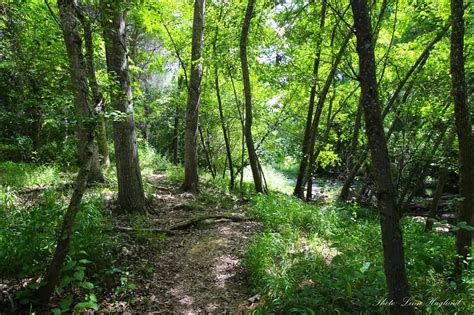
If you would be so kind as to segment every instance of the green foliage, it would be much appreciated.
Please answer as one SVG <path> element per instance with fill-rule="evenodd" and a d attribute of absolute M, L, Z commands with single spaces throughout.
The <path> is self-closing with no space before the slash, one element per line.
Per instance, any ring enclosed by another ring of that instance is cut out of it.
<path fill-rule="evenodd" d="M 4 179 L 10 186 L 0 186 L 0 217 L 0 255 L 2 259 L 0 266 L 0 278 L 7 279 L 13 278 L 18 279 L 34 278 L 43 273 L 55 249 L 56 240 L 69 199 L 69 193 L 67 189 L 48 188 L 28 194 L 19 193 L 18 189 L 35 185 L 43 186 L 57 182 L 59 175 L 57 168 L 52 166 L 37 167 L 29 164 L 6 162 L 0 165 L 3 170 Z M 102 237 L 110 224 L 109 217 L 103 213 L 104 197 L 99 189 L 85 195 L 73 229 L 72 242 L 66 264 L 61 271 L 61 277 L 55 293 L 62 297 L 62 303 L 52 312 L 68 313 L 74 310 L 97 309 L 98 305 L 94 291 L 97 283 L 101 283 L 100 274 L 111 266 L 118 250 L 118 240 L 114 236 Z M 37 281 L 31 281 L 26 289 L 17 292 L 17 298 L 24 305 L 32 301 L 34 291 L 37 287 Z"/>
<path fill-rule="evenodd" d="M 17 206 L 8 208 L 0 207 L 2 217 L 0 233 L 0 251 L 2 258 L 2 263 L 0 267 L 0 275 L 4 277 L 15 275 L 22 277 L 32 276 L 43 270 L 55 247 L 57 229 L 61 226 L 66 201 L 62 195 L 52 190 L 44 190 L 35 205 L 24 207 Z M 102 205 L 101 195 L 87 197 L 78 215 L 74 229 L 72 248 L 70 254 L 72 258 L 79 257 L 93 260 L 95 264 L 103 264 L 111 260 L 115 241 L 113 238 L 101 238 L 102 231 L 106 226 L 108 219 L 101 213 Z"/>
<path fill-rule="evenodd" d="M 17 163 L 8 161 L 0 163 L 0 185 L 3 187 L 14 187 L 15 189 L 40 185 L 50 185 L 54 183 L 58 183 L 61 176 L 59 169 L 56 165 L 38 165 L 23 163 Z"/>
<path fill-rule="evenodd" d="M 333 204 L 320 207 L 304 203 L 294 198 L 279 194 L 272 194 L 268 196 L 256 196 L 248 210 L 249 214 L 256 217 L 263 222 L 263 231 L 256 235 L 245 255 L 245 264 L 249 269 L 255 292 L 262 294 L 263 303 L 257 313 L 266 313 L 278 310 L 284 313 L 310 314 L 314 312 L 330 313 L 334 312 L 349 313 L 357 312 L 366 313 L 378 312 L 383 313 L 389 310 L 379 302 L 385 298 L 386 287 L 383 269 L 380 230 L 377 218 L 373 211 L 353 204 Z M 472 283 L 466 278 L 465 287 L 460 295 L 454 288 L 448 277 L 452 270 L 454 258 L 453 238 L 448 235 L 424 233 L 422 224 L 408 218 L 403 221 L 403 225 L 408 273 L 413 299 L 421 303 L 418 307 L 418 311 L 448 313 L 455 311 L 467 312 L 470 308 L 469 297 L 472 291 Z M 462 300 L 458 306 L 428 304 L 432 300 L 437 302 L 448 300 L 457 301 Z"/>
<path fill-rule="evenodd" d="M 140 139 L 138 148 L 139 152 L 140 165 L 143 175 L 149 175 L 154 174 L 159 171 L 163 171 L 169 168 L 170 164 L 166 158 L 156 152 L 156 150 L 152 147 L 144 140 Z"/>

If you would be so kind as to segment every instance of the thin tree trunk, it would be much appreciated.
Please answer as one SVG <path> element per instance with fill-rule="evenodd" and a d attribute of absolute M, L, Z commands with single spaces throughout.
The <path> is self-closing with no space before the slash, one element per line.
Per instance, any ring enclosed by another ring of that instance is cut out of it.
<path fill-rule="evenodd" d="M 77 3 L 73 0 L 58 0 L 58 5 L 65 43 L 70 61 L 70 69 L 76 103 L 80 101 L 82 106 L 86 106 L 81 117 L 84 121 L 82 127 L 84 131 L 83 135 L 84 145 L 80 169 L 76 179 L 75 188 L 65 215 L 53 258 L 48 266 L 46 274 L 37 293 L 38 298 L 41 305 L 47 305 L 53 293 L 60 276 L 60 271 L 69 249 L 72 235 L 72 230 L 76 216 L 80 208 L 81 201 L 89 179 L 92 163 L 94 157 L 93 152 L 95 122 L 86 123 L 86 118 L 93 118 L 93 109 L 90 108 L 87 97 L 87 86 L 86 71 L 81 48 L 82 43 L 79 35 L 75 11 Z"/>
<path fill-rule="evenodd" d="M 172 161 L 173 165 L 178 165 L 179 161 L 179 134 L 180 120 L 181 112 L 180 108 L 178 104 L 176 104 L 176 108 L 175 112 L 173 128 L 173 134 L 171 144 L 172 157 Z M 188 86 L 185 80 L 185 77 L 179 75 L 178 80 L 178 91 L 181 92 L 183 86 L 183 82 L 186 86 Z"/>
<path fill-rule="evenodd" d="M 359 73 L 361 88 L 361 102 L 364 110 L 367 135 L 372 158 L 372 166 L 377 188 L 378 201 L 384 257 L 384 267 L 390 298 L 394 303 L 390 308 L 392 314 L 413 314 L 413 308 L 405 302 L 410 298 L 408 282 L 406 275 L 403 242 L 396 205 L 396 194 L 393 184 L 387 147 L 387 141 L 384 133 L 383 120 L 379 103 L 377 86 L 375 56 L 370 17 L 366 0 L 351 0 L 352 9 L 357 40 L 357 50 L 359 57 Z"/>
<path fill-rule="evenodd" d="M 467 87 L 465 78 L 464 59 L 464 21 L 463 17 L 464 11 L 463 4 L 463 0 L 451 0 L 451 10 L 452 24 L 451 45 L 450 68 L 452 83 L 452 95 L 454 104 L 456 132 L 458 137 L 459 145 L 459 181 L 461 201 L 458 217 L 458 222 L 463 222 L 471 226 L 474 225 L 473 215 L 474 203 L 474 140 L 472 134 L 472 123 L 467 96 Z M 467 257 L 470 252 L 472 240 L 472 231 L 461 227 L 456 234 L 456 250 L 458 257 L 456 260 L 454 273 L 456 278 L 460 279 L 461 277 L 464 265 L 468 263 Z"/>
<path fill-rule="evenodd" d="M 245 102 L 245 136 L 248 154 L 256 191 L 260 193 L 265 193 L 261 173 L 258 164 L 259 164 L 257 155 L 255 149 L 252 134 L 252 122 L 253 118 L 252 113 L 252 99 L 250 82 L 249 67 L 247 57 L 247 46 L 249 30 L 255 4 L 255 0 L 248 0 L 246 11 L 242 27 L 240 42 L 240 55 L 244 88 Z"/>
<path fill-rule="evenodd" d="M 301 163 L 300 167 L 300 171 L 307 172 L 308 187 L 312 187 L 312 179 L 314 167 L 315 160 L 316 160 L 314 152 L 315 148 L 315 144 L 318 133 L 320 119 L 327 95 L 334 78 L 337 68 L 344 54 L 350 39 L 352 36 L 352 32 L 348 31 L 341 46 L 337 55 L 332 65 L 332 67 L 324 85 L 318 96 L 318 101 L 311 128 L 310 132 L 309 147 L 309 157 L 308 161 L 309 163 L 308 167 L 304 166 L 305 163 Z M 311 194 L 307 196 L 307 200 L 311 200 Z"/>
<path fill-rule="evenodd" d="M 188 192 L 195 193 L 198 191 L 198 153 L 197 146 L 198 118 L 203 67 L 202 57 L 203 47 L 204 20 L 205 12 L 205 0 L 196 0 L 194 4 L 193 30 L 192 35 L 192 47 L 191 68 L 186 115 L 185 137 L 184 158 L 185 177 L 181 189 Z"/>
<path fill-rule="evenodd" d="M 443 163 L 438 174 L 437 184 L 430 207 L 430 211 L 429 216 L 426 221 L 425 227 L 425 231 L 431 231 L 433 227 L 433 224 L 438 212 L 439 201 L 440 201 L 443 191 L 445 185 L 447 181 L 448 177 L 449 170 L 445 163 Z M 451 132 L 445 144 L 444 149 L 444 157 L 447 159 L 450 153 L 454 139 L 455 133 Z"/>
<path fill-rule="evenodd" d="M 322 1 L 321 6 L 321 15 L 319 29 L 319 33 L 316 50 L 316 54 L 313 65 L 313 82 L 311 88 L 309 102 L 302 148 L 302 153 L 299 170 L 293 194 L 300 198 L 304 197 L 303 189 L 305 181 L 306 171 L 305 173 L 306 166 L 309 156 L 309 147 L 311 135 L 311 128 L 313 120 L 313 116 L 318 78 L 319 67 L 321 56 L 321 45 L 323 37 L 322 34 L 324 30 L 326 11 L 326 1 Z"/>
<path fill-rule="evenodd" d="M 60 8 L 61 22 L 67 52 L 70 64 L 71 79 L 73 91 L 75 108 L 75 114 L 78 121 L 77 133 L 79 140 L 79 159 L 81 165 L 85 163 L 87 156 L 86 150 L 87 138 L 87 128 L 85 121 L 89 114 L 89 107 L 87 71 L 85 65 L 85 61 L 82 49 L 82 40 L 79 33 L 76 12 L 77 1 L 73 0 L 68 1 L 58 1 L 58 7 Z M 92 149 L 93 153 L 89 175 L 91 181 L 103 181 L 103 176 L 100 169 L 99 158 L 95 144 Z"/>
<path fill-rule="evenodd" d="M 82 11 L 78 8 L 78 15 L 84 30 L 85 48 L 86 48 L 85 59 L 87 67 L 87 74 L 94 104 L 96 106 L 104 102 L 103 96 L 98 84 L 95 72 L 94 56 L 93 39 L 93 35 L 90 22 L 88 18 L 84 16 Z M 110 161 L 107 137 L 107 131 L 105 117 L 101 116 L 98 124 L 96 134 L 98 150 L 98 154 L 100 155 L 100 161 L 102 166 L 106 168 L 110 167 Z"/>
<path fill-rule="evenodd" d="M 310 164 L 309 168 L 306 192 L 306 201 L 311 201 L 312 199 L 313 182 L 312 179 L 315 174 L 317 169 L 316 162 L 323 147 L 327 143 L 331 127 L 332 119 L 332 112 L 333 104 L 335 96 L 335 91 L 333 91 L 329 104 L 328 109 L 326 124 L 326 128 L 320 143 L 316 151 L 310 157 Z"/>
<path fill-rule="evenodd" d="M 173 130 L 173 134 L 171 146 L 172 148 L 172 161 L 173 165 L 178 165 L 179 161 L 178 160 L 178 153 L 179 133 L 179 118 L 180 116 L 179 109 L 177 106 L 174 119 Z"/>
<path fill-rule="evenodd" d="M 431 152 L 428 154 L 423 148 L 422 152 L 422 156 L 426 156 L 426 160 L 423 165 L 415 165 L 407 177 L 406 183 L 407 183 L 402 191 L 398 200 L 399 209 L 400 216 L 402 216 L 415 196 L 417 191 L 423 186 L 423 182 L 427 174 L 432 161 L 438 150 L 438 148 L 442 143 L 445 137 L 445 133 L 448 126 L 446 126 L 434 143 Z M 428 144 L 430 142 L 431 134 L 425 141 Z M 411 184 L 414 180 L 417 175 L 415 183 L 412 187 Z"/>
<path fill-rule="evenodd" d="M 240 176 L 239 187 L 240 195 L 241 199 L 243 196 L 243 175 L 245 155 L 245 131 L 244 112 L 244 108 L 240 109 L 240 102 L 238 98 L 232 74 L 230 70 L 231 69 L 228 69 L 232 87 L 233 89 L 233 93 L 237 110 L 239 116 L 239 120 L 241 124 L 241 155 Z M 237 174 L 240 172 L 238 171 L 235 173 Z"/>
<path fill-rule="evenodd" d="M 359 139 L 360 129 L 362 125 L 362 114 L 363 112 L 361 104 L 359 103 L 356 114 L 356 118 L 355 120 L 353 133 L 351 141 L 351 149 L 349 157 L 352 159 L 356 156 Z"/>
<path fill-rule="evenodd" d="M 70 246 L 72 231 L 76 216 L 80 209 L 81 200 L 87 185 L 92 159 L 92 150 L 88 155 L 86 152 L 86 158 L 85 162 L 80 169 L 76 179 L 75 188 L 66 213 L 63 220 L 61 231 L 59 235 L 54 255 L 49 265 L 42 285 L 38 290 L 38 297 L 41 305 L 47 305 L 58 282 L 62 265 L 63 265 Z M 91 140 L 88 145 L 92 145 L 93 141 L 93 135 L 91 135 Z"/>
<path fill-rule="evenodd" d="M 224 138 L 226 151 L 226 159 L 229 167 L 230 179 L 230 190 L 234 189 L 235 177 L 232 156 L 230 141 L 227 128 L 226 126 L 222 103 L 220 92 L 218 73 L 217 68 L 215 70 L 215 82 L 216 94 L 218 103 L 219 111 L 221 126 Z"/>
<path fill-rule="evenodd" d="M 139 161 L 132 101 L 132 94 L 128 69 L 127 44 L 125 30 L 125 20 L 122 8 L 124 3 L 123 1 L 109 0 L 104 0 L 102 4 L 105 46 L 107 66 L 109 77 L 113 85 L 111 89 L 111 103 L 114 109 L 124 114 L 124 118 L 113 123 L 115 154 L 118 182 L 118 199 L 120 207 L 123 211 L 135 212 L 136 211 L 144 211 L 145 199 Z"/>
<path fill-rule="evenodd" d="M 198 127 L 198 129 L 200 136 L 201 144 L 205 153 L 206 160 L 208 165 L 209 172 L 210 172 L 212 177 L 215 178 L 216 174 L 211 161 L 209 152 L 205 141 L 203 136 L 202 129 L 199 125 Z"/>
<path fill-rule="evenodd" d="M 431 51 L 437 43 L 441 40 L 448 29 L 449 24 L 443 28 L 436 36 L 431 42 L 429 42 L 425 49 L 399 83 L 396 89 L 387 102 L 383 110 L 382 115 L 383 120 L 388 114 L 396 102 L 405 85 L 408 81 L 414 74 L 416 69 L 418 71 L 421 71 L 429 56 Z M 368 152 L 361 153 L 361 157 L 353 167 L 350 172 L 344 183 L 339 196 L 339 200 L 347 200 L 349 193 L 350 187 L 361 166 L 363 165 L 367 156 Z M 392 131 L 387 132 L 387 139 L 389 139 L 393 130 L 391 127 Z M 364 150 L 367 151 L 367 148 Z"/>

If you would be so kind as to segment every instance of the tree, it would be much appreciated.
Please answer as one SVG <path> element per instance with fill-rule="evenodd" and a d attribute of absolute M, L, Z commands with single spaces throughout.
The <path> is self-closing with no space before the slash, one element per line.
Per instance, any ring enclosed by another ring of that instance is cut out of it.
<path fill-rule="evenodd" d="M 256 191 L 261 193 L 265 192 L 263 182 L 262 174 L 255 148 L 252 133 L 252 122 L 253 118 L 252 113 L 252 97 L 248 62 L 247 57 L 247 45 L 250 26 L 255 4 L 255 0 L 248 0 L 247 6 L 241 32 L 240 43 L 240 55 L 244 88 L 245 102 L 245 136 L 248 155 Z"/>
<path fill-rule="evenodd" d="M 357 51 L 359 58 L 359 77 L 361 88 L 361 102 L 364 112 L 367 136 L 372 159 L 372 167 L 376 183 L 378 204 L 381 228 L 384 257 L 384 267 L 390 298 L 394 302 L 391 308 L 391 314 L 412 314 L 413 310 L 411 305 L 405 303 L 410 297 L 408 283 L 405 270 L 404 252 L 402 235 L 396 205 L 396 194 L 392 180 L 390 163 L 387 149 L 387 145 L 377 88 L 376 69 L 373 36 L 370 17 L 366 0 L 350 0 L 354 19 L 354 24 L 357 40 Z"/>
<path fill-rule="evenodd" d="M 104 0 L 102 3 L 102 11 L 104 15 L 103 24 L 107 66 L 109 77 L 112 83 L 111 94 L 111 104 L 116 111 L 120 112 L 124 116 L 117 119 L 113 122 L 113 128 L 118 184 L 118 201 L 121 209 L 125 211 L 144 211 L 145 199 L 141 174 L 140 169 L 133 111 L 131 87 L 128 69 L 127 44 L 126 40 L 124 10 L 124 1 Z"/>
<path fill-rule="evenodd" d="M 191 67 L 186 114 L 184 148 L 184 159 L 185 177 L 181 189 L 185 191 L 194 193 L 198 191 L 198 155 L 197 145 L 198 123 L 199 108 L 202 76 L 203 69 L 202 60 L 203 42 L 205 7 L 205 0 L 196 0 L 194 4 L 193 29 L 192 38 Z"/>
<path fill-rule="evenodd" d="M 81 165 L 86 163 L 86 155 L 87 133 L 88 133 L 85 121 L 89 116 L 90 107 L 89 104 L 89 86 L 87 76 L 87 71 L 85 65 L 85 59 L 82 50 L 82 40 L 79 33 L 76 12 L 77 8 L 77 1 L 62 1 L 58 2 L 61 18 L 61 24 L 63 31 L 65 44 L 70 64 L 71 81 L 74 98 L 75 114 L 78 121 L 77 132 L 79 140 L 79 157 Z M 100 166 L 100 161 L 97 146 L 93 144 L 92 151 L 93 153 L 89 175 L 89 181 L 103 181 L 104 179 Z"/>
<path fill-rule="evenodd" d="M 85 58 L 88 80 L 92 96 L 92 100 L 97 107 L 105 100 L 103 96 L 98 83 L 95 71 L 93 35 L 90 19 L 84 14 L 85 9 L 84 5 L 76 10 L 79 19 L 82 25 L 84 33 L 85 51 Z M 96 133 L 97 135 L 97 140 L 98 152 L 100 156 L 100 160 L 102 165 L 107 168 L 110 166 L 110 161 L 107 137 L 107 131 L 105 118 L 101 116 Z"/>
<path fill-rule="evenodd" d="M 85 106 L 82 118 L 83 138 L 83 155 L 81 159 L 81 166 L 75 182 L 75 187 L 66 213 L 64 217 L 55 252 L 41 285 L 38 290 L 38 295 L 39 301 L 42 305 L 46 305 L 49 301 L 59 279 L 61 267 L 64 263 L 71 242 L 72 230 L 75 218 L 80 209 L 81 202 L 90 174 L 93 161 L 96 157 L 94 154 L 94 131 L 95 127 L 94 118 L 94 113 L 87 100 L 87 82 L 85 76 L 86 71 L 81 48 L 82 43 L 78 30 L 76 12 L 77 8 L 77 4 L 75 0 L 58 0 L 61 24 L 63 29 L 64 38 L 70 62 L 70 70 L 74 93 L 76 102 L 81 101 L 81 105 Z"/>
<path fill-rule="evenodd" d="M 300 198 L 304 198 L 304 184 L 307 166 L 310 153 L 309 152 L 311 133 L 311 129 L 313 120 L 313 116 L 318 78 L 319 67 L 321 58 L 321 50 L 322 35 L 324 28 L 326 16 L 326 1 L 322 1 L 321 6 L 319 29 L 319 35 L 317 39 L 316 55 L 313 64 L 313 81 L 311 86 L 309 102 L 303 143 L 302 150 L 303 148 L 299 169 L 298 175 L 293 194 Z"/>
<path fill-rule="evenodd" d="M 464 13 L 463 0 L 451 0 L 451 7 L 452 26 L 451 41 L 450 67 L 452 87 L 452 95 L 454 104 L 456 133 L 457 133 L 459 144 L 459 172 L 460 194 L 461 198 L 458 221 L 471 226 L 474 225 L 473 219 L 474 195 L 474 142 L 472 134 L 472 124 L 467 96 L 467 87 L 465 79 L 464 58 L 464 22 L 463 15 Z M 467 261 L 467 257 L 470 251 L 472 239 L 472 232 L 466 228 L 461 228 L 457 231 L 456 238 L 456 251 L 458 255 L 455 267 L 455 276 L 459 278 L 462 272 L 464 262 Z"/>

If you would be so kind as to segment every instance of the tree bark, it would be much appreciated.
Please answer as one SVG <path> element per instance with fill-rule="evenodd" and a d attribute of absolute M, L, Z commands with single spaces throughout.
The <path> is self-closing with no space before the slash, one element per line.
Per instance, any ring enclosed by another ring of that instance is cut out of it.
<path fill-rule="evenodd" d="M 124 114 L 124 118 L 113 122 L 113 126 L 115 154 L 118 182 L 118 200 L 121 210 L 130 212 L 143 211 L 145 204 L 145 199 L 139 161 L 132 101 L 132 95 L 128 67 L 127 45 L 125 29 L 124 5 L 124 1 L 108 0 L 104 0 L 102 3 L 104 33 L 107 67 L 110 80 L 113 84 L 111 90 L 111 103 L 114 109 Z"/>
<path fill-rule="evenodd" d="M 244 88 L 245 102 L 245 136 L 248 154 L 256 191 L 260 193 L 264 193 L 263 181 L 259 166 L 258 158 L 256 152 L 252 135 L 252 99 L 250 82 L 249 67 L 247 57 L 247 45 L 250 26 L 255 4 L 255 0 L 248 0 L 246 11 L 242 27 L 240 42 L 240 55 Z"/>
<path fill-rule="evenodd" d="M 69 60 L 72 86 L 74 98 L 75 111 L 75 115 L 78 121 L 77 131 L 79 142 L 79 155 L 80 165 L 84 164 L 87 158 L 86 148 L 87 140 L 87 132 L 86 120 L 89 116 L 89 107 L 88 84 L 86 66 L 82 49 L 83 44 L 79 33 L 76 12 L 77 1 L 73 0 L 65 1 L 58 1 L 61 24 L 66 48 Z M 101 172 L 97 147 L 93 144 L 93 157 L 91 163 L 91 169 L 89 173 L 90 181 L 103 181 L 103 176 Z"/>
<path fill-rule="evenodd" d="M 84 16 L 82 11 L 78 8 L 78 15 L 83 27 L 84 32 L 85 46 L 86 50 L 85 57 L 88 78 L 94 104 L 96 106 L 105 101 L 99 87 L 95 71 L 94 53 L 93 42 L 93 35 L 90 22 L 88 18 Z M 107 131 L 105 117 L 101 116 L 97 127 L 96 136 L 98 149 L 98 153 L 100 156 L 101 165 L 107 169 L 110 165 L 110 160 L 107 137 Z"/>
<path fill-rule="evenodd" d="M 181 187 L 183 191 L 194 193 L 198 192 L 198 150 L 197 146 L 198 118 L 200 98 L 201 83 L 203 68 L 202 58 L 205 8 L 205 0 L 195 0 L 194 7 L 193 27 L 192 38 L 192 46 L 191 69 L 188 93 L 186 116 L 185 136 L 184 159 L 185 176 L 184 181 Z"/>
<path fill-rule="evenodd" d="M 454 104 L 456 133 L 457 133 L 459 144 L 459 179 L 461 200 L 458 217 L 458 222 L 464 222 L 470 226 L 474 225 L 473 219 L 474 199 L 474 142 L 472 134 L 472 123 L 467 96 L 467 87 L 465 78 L 464 59 L 464 13 L 463 0 L 451 0 L 451 10 L 452 24 L 451 43 L 450 66 L 452 85 L 452 95 Z M 467 264 L 467 257 L 470 252 L 472 240 L 472 232 L 461 227 L 456 234 L 456 250 L 458 257 L 456 260 L 454 273 L 456 278 L 460 279 L 461 277 L 464 265 Z"/>
<path fill-rule="evenodd" d="M 383 121 L 380 107 L 377 87 L 375 58 L 370 17 L 366 0 L 351 0 L 351 5 L 354 18 L 354 24 L 357 40 L 357 52 L 359 56 L 359 75 L 361 87 L 361 103 L 364 110 L 366 129 L 372 160 L 373 173 L 375 177 L 384 255 L 384 267 L 390 298 L 394 303 L 390 308 L 392 314 L 413 314 L 413 308 L 405 302 L 410 298 L 408 282 L 406 277 L 403 242 L 396 205 L 396 195 L 392 179 L 386 139 L 384 132 Z"/>

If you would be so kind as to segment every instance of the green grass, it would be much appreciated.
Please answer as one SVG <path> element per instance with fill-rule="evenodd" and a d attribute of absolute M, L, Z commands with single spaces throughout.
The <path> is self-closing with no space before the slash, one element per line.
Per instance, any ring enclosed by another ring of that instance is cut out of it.
<path fill-rule="evenodd" d="M 18 163 L 8 161 L 0 163 L 0 186 L 7 187 L 12 187 L 16 189 L 25 187 L 29 187 L 39 185 L 43 185 L 54 184 L 62 177 L 58 167 L 55 165 L 43 165 L 39 166 L 34 164 Z"/>
<path fill-rule="evenodd" d="M 261 294 L 264 302 L 256 312 L 264 314 L 275 311 L 286 313 L 308 314 L 321 313 L 362 313 L 367 314 L 388 312 L 386 307 L 376 305 L 379 300 L 386 297 L 387 290 L 383 271 L 380 229 L 377 217 L 372 210 L 362 208 L 352 204 L 332 204 L 322 207 L 306 204 L 294 198 L 278 193 L 267 195 L 259 195 L 254 197 L 248 210 L 249 214 L 259 219 L 263 224 L 263 230 L 254 237 L 244 259 L 246 267 L 250 270 L 250 277 L 255 293 Z M 426 303 L 417 307 L 420 312 L 450 314 L 456 311 L 461 315 L 471 311 L 469 302 L 473 297 L 472 275 L 467 272 L 465 279 L 466 288 L 459 293 L 448 279 L 454 259 L 453 236 L 423 232 L 423 226 L 411 219 L 403 219 L 403 226 L 408 274 L 413 300 Z M 426 305 L 433 299 L 438 301 L 462 299 L 460 306 L 446 306 Z"/>

